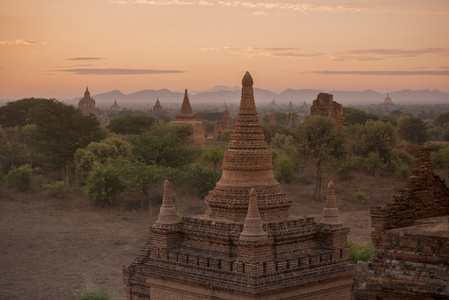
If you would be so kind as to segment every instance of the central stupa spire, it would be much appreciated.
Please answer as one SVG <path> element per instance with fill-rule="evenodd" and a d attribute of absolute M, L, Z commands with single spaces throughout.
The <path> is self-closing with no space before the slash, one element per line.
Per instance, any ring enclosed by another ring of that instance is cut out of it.
<path fill-rule="evenodd" d="M 280 184 L 274 179 L 271 153 L 268 148 L 256 109 L 253 91 L 253 79 L 247 71 L 242 80 L 242 92 L 238 115 L 231 140 L 225 153 L 223 163 L 223 174 L 215 189 L 206 196 L 205 201 L 208 207 L 206 214 L 209 218 L 224 219 L 240 222 L 245 221 L 249 200 L 249 192 L 253 186 L 258 196 L 258 204 L 261 217 L 264 221 L 289 218 L 288 209 L 291 203 L 287 198 L 285 193 L 281 191 Z"/>

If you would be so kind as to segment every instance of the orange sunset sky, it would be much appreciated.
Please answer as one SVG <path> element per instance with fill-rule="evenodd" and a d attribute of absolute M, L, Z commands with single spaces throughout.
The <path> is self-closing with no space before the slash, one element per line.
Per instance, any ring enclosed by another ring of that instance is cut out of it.
<path fill-rule="evenodd" d="M 280 92 L 286 89 L 360 90 L 371 89 L 384 93 L 404 89 L 436 89 L 449 92 L 449 0 L 345 1 L 330 0 L 326 1 L 182 0 L 0 0 L 0 99 L 18 99 L 26 97 L 40 97 L 65 99 L 82 96 L 87 84 L 92 95 L 116 89 L 129 93 L 145 89 L 168 89 L 181 92 L 186 88 L 193 92 L 208 89 L 216 85 L 239 86 L 245 71 L 251 71 L 256 87 Z"/>

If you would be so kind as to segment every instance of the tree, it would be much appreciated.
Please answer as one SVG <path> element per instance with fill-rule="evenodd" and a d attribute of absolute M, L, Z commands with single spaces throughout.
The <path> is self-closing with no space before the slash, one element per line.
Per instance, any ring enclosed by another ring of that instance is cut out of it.
<path fill-rule="evenodd" d="M 38 106 L 47 103 L 51 103 L 54 99 L 27 98 L 26 98 L 25 99 L 9 102 L 5 105 L 0 108 L 0 124 L 4 127 L 11 127 L 22 126 L 33 123 L 30 114 L 31 111 Z"/>
<path fill-rule="evenodd" d="M 355 134 L 355 141 L 354 145 L 356 153 L 364 157 L 368 157 L 371 152 L 373 152 L 377 154 L 383 163 L 390 165 L 392 161 L 391 155 L 398 142 L 398 138 L 394 126 L 390 123 L 386 123 L 379 121 L 368 120 Z"/>
<path fill-rule="evenodd" d="M 146 131 L 155 124 L 155 119 L 149 116 L 141 115 L 128 115 L 126 116 L 120 117 L 112 119 L 110 123 L 107 126 L 108 129 L 117 134 L 140 134 Z"/>
<path fill-rule="evenodd" d="M 76 151 L 74 156 L 75 166 L 75 176 L 78 182 L 84 183 L 87 178 L 94 167 L 95 164 L 106 164 L 118 158 L 132 159 L 132 146 L 131 144 L 116 136 L 112 136 L 99 142 L 92 142 L 85 149 L 80 148 Z"/>
<path fill-rule="evenodd" d="M 296 130 L 296 136 L 299 143 L 299 155 L 305 159 L 312 158 L 316 160 L 316 185 L 313 200 L 317 201 L 321 200 L 322 165 L 341 159 L 346 156 L 346 138 L 345 138 L 342 126 L 338 125 L 334 119 L 321 116 L 310 116 L 306 121 L 301 124 L 299 124 Z"/>
<path fill-rule="evenodd" d="M 190 139 L 194 132 L 193 126 L 190 124 L 170 124 L 169 126 L 171 130 L 174 137 L 184 145 L 187 145 Z"/>
<path fill-rule="evenodd" d="M 102 205 L 115 205 L 116 196 L 125 190 L 126 186 L 120 175 L 119 169 L 115 168 L 111 165 L 103 165 L 99 164 L 95 170 L 91 173 L 87 180 L 86 185 L 84 189 L 86 194 L 92 199 L 96 201 L 97 204 Z"/>
<path fill-rule="evenodd" d="M 202 160 L 205 162 L 209 162 L 213 163 L 214 167 L 214 170 L 216 170 L 217 163 L 221 163 L 223 162 L 224 152 L 226 152 L 222 149 L 218 147 L 210 147 L 206 149 L 202 156 Z"/>
<path fill-rule="evenodd" d="M 399 136 L 403 139 L 411 143 L 416 143 L 414 144 L 422 145 L 429 140 L 429 134 L 427 130 L 427 126 L 421 119 L 417 118 L 401 118 L 399 124 Z"/>
<path fill-rule="evenodd" d="M 446 112 L 446 113 L 439 115 L 435 120 L 435 122 L 442 126 L 445 125 L 443 124 L 449 122 L 449 112 Z"/>
<path fill-rule="evenodd" d="M 167 175 L 167 171 L 165 167 L 154 165 L 147 165 L 142 162 L 134 162 L 129 160 L 123 159 L 117 159 L 113 164 L 119 169 L 123 179 L 127 182 L 129 189 L 137 188 L 143 193 L 146 198 L 148 198 L 150 189 L 157 184 L 162 182 L 166 179 Z"/>
<path fill-rule="evenodd" d="M 196 158 L 198 153 L 197 149 L 184 146 L 173 134 L 169 126 L 165 125 L 166 126 L 154 126 L 148 131 L 135 138 L 133 142 L 134 146 L 133 153 L 137 158 L 140 157 L 145 163 L 150 165 L 153 164 L 168 167 L 178 167 L 192 163 Z"/>
<path fill-rule="evenodd" d="M 380 119 L 377 116 L 373 115 L 361 110 L 349 107 L 345 109 L 345 125 L 364 124 L 369 120 L 376 120 Z"/>
<path fill-rule="evenodd" d="M 217 138 L 218 141 L 223 142 L 227 144 L 231 139 L 233 133 L 233 129 L 223 129 L 219 134 Z"/>
<path fill-rule="evenodd" d="M 44 161 L 48 163 L 57 170 L 64 170 L 66 182 L 68 185 L 69 165 L 73 160 L 74 155 L 77 149 L 86 147 L 90 142 L 101 140 L 105 135 L 97 119 L 94 115 L 83 115 L 81 111 L 74 107 L 55 100 L 51 100 L 31 109 L 30 114 L 32 121 L 36 126 L 36 130 L 34 136 L 34 141 L 37 148 L 45 157 Z"/>

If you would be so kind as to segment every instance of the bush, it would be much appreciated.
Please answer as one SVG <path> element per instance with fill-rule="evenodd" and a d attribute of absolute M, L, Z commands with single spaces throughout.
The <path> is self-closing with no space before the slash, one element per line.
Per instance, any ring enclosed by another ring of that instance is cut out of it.
<path fill-rule="evenodd" d="M 335 168 L 342 179 L 346 179 L 347 180 L 352 178 L 351 172 L 356 170 L 358 169 L 360 164 L 363 160 L 362 158 L 358 157 L 351 157 L 345 160 L 344 160 L 338 164 L 337 164 Z"/>
<path fill-rule="evenodd" d="M 114 205 L 116 196 L 125 190 L 126 186 L 124 182 L 121 179 L 119 170 L 110 165 L 98 165 L 87 179 L 85 188 L 84 189 L 86 193 L 91 199 L 95 200 L 97 204 L 102 205 Z"/>
<path fill-rule="evenodd" d="M 275 176 L 278 181 L 285 183 L 291 183 L 293 179 L 293 164 L 290 159 L 282 159 L 275 170 Z"/>
<path fill-rule="evenodd" d="M 14 188 L 22 192 L 31 192 L 32 190 L 32 179 L 31 177 L 32 173 L 32 169 L 31 165 L 27 164 L 17 168 L 13 169 L 9 171 L 7 175 L 4 178 L 7 187 L 12 188 Z"/>
<path fill-rule="evenodd" d="M 45 184 L 44 183 L 43 188 L 45 191 L 45 196 L 49 198 L 64 198 L 65 196 L 65 182 L 63 181 L 58 181 L 54 183 Z"/>
<path fill-rule="evenodd" d="M 353 195 L 353 199 L 357 202 L 359 203 L 363 203 L 370 198 L 363 192 L 359 191 L 357 192 Z"/>
<path fill-rule="evenodd" d="M 101 288 L 93 284 L 89 284 L 85 291 L 84 291 L 78 299 L 79 300 L 113 300 L 115 299 L 109 291 L 104 288 Z"/>
<path fill-rule="evenodd" d="M 448 168 L 449 164 L 449 147 L 445 147 L 440 149 L 436 151 L 432 151 L 431 155 L 432 163 L 435 169 L 444 169 Z"/>
<path fill-rule="evenodd" d="M 398 177 L 402 179 L 406 179 L 410 177 L 411 173 L 408 167 L 404 166 L 402 167 L 397 171 Z"/>
<path fill-rule="evenodd" d="M 197 164 L 192 164 L 178 170 L 172 169 L 170 174 L 168 175 L 171 181 L 182 184 L 186 183 L 192 190 L 192 191 L 196 192 L 197 196 L 201 198 L 207 195 L 210 190 L 213 190 L 216 184 L 221 176 L 221 171 L 215 170 L 209 168 L 203 167 Z"/>
<path fill-rule="evenodd" d="M 367 262 L 371 257 L 374 251 L 374 245 L 370 243 L 364 246 L 360 245 L 355 242 L 348 239 L 347 243 L 350 248 L 350 252 L 351 262 L 355 264 L 357 264 L 358 261 L 362 261 Z"/>

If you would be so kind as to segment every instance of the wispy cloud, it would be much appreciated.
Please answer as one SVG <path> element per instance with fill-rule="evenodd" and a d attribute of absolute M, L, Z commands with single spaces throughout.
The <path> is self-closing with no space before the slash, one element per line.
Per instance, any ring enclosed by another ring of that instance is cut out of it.
<path fill-rule="evenodd" d="M 212 6 L 236 8 L 242 8 L 256 10 L 252 15 L 260 15 L 264 13 L 263 10 L 274 10 L 292 12 L 327 12 L 331 13 L 340 12 L 354 12 L 389 13 L 412 14 L 449 14 L 448 10 L 430 10 L 424 5 L 418 8 L 405 7 L 399 4 L 386 4 L 373 1 L 360 0 L 344 1 L 311 1 L 307 2 L 299 1 L 276 1 L 246 0 L 241 1 L 235 0 L 219 0 L 215 1 L 209 0 L 108 0 L 112 3 L 123 4 L 140 4 L 164 6 Z"/>
<path fill-rule="evenodd" d="M 275 57 L 283 57 L 304 59 L 308 59 L 320 57 L 328 57 L 330 61 L 337 62 L 342 62 L 351 61 L 355 62 L 360 61 L 377 61 L 392 57 L 403 57 L 401 58 L 424 56 L 449 56 L 449 48 L 432 48 L 410 49 L 361 49 L 341 51 L 334 53 L 302 53 L 299 48 L 287 47 L 233 47 L 228 46 L 224 47 L 215 47 L 201 48 L 200 51 L 219 51 L 228 52 L 234 55 L 238 55 L 246 57 L 260 56 Z"/>
<path fill-rule="evenodd" d="M 300 48 L 278 47 L 210 47 L 200 49 L 200 51 L 223 51 L 228 52 L 235 55 L 239 55 L 247 57 L 259 56 L 282 57 L 297 58 L 301 58 L 306 59 L 324 55 L 320 53 L 307 54 L 299 53 Z"/>
<path fill-rule="evenodd" d="M 356 54 L 376 54 L 380 55 L 399 56 L 406 56 L 429 55 L 449 55 L 449 48 L 423 48 L 421 49 L 369 49 L 355 50 L 349 51 L 349 53 Z"/>
<path fill-rule="evenodd" d="M 302 72 L 305 73 L 313 74 L 336 75 L 372 75 L 377 76 L 375 75 L 388 76 L 417 76 L 421 75 L 442 76 L 449 76 L 449 71 L 432 70 L 414 71 L 405 70 L 407 71 L 400 70 L 396 71 L 356 71 L 358 70 L 350 71 L 335 71 L 321 70 L 323 71 L 318 71 Z"/>
<path fill-rule="evenodd" d="M 399 57 L 403 58 L 425 56 L 449 56 L 449 48 L 423 48 L 419 49 L 362 49 L 343 51 L 333 54 L 329 55 L 331 61 L 370 61 L 381 60 L 389 57 L 393 57 L 395 58 Z"/>
<path fill-rule="evenodd" d="M 45 44 L 45 42 L 28 41 L 26 40 L 20 39 L 16 39 L 14 40 L 6 40 L 0 41 L 0 45 L 10 45 L 8 46 L 15 45 L 25 45 L 30 46 L 34 45 Z"/>
<path fill-rule="evenodd" d="M 101 60 L 105 58 L 97 57 L 75 57 L 73 58 L 68 58 L 64 60 L 77 61 L 78 61 L 89 60 L 87 61 L 94 60 Z"/>
<path fill-rule="evenodd" d="M 95 65 L 92 64 L 78 64 L 76 65 L 57 66 L 52 67 L 54 68 L 68 68 L 83 67 L 91 67 Z"/>
<path fill-rule="evenodd" d="M 55 70 L 51 70 L 57 72 L 64 72 L 76 74 L 81 75 L 137 75 L 158 74 L 180 73 L 184 73 L 186 71 L 176 70 L 163 70 L 141 69 L 133 69 L 111 68 L 69 68 L 71 69 Z"/>
<path fill-rule="evenodd" d="M 382 58 L 376 57 L 365 56 L 349 55 L 331 55 L 329 56 L 331 61 L 373 61 L 382 60 Z"/>

